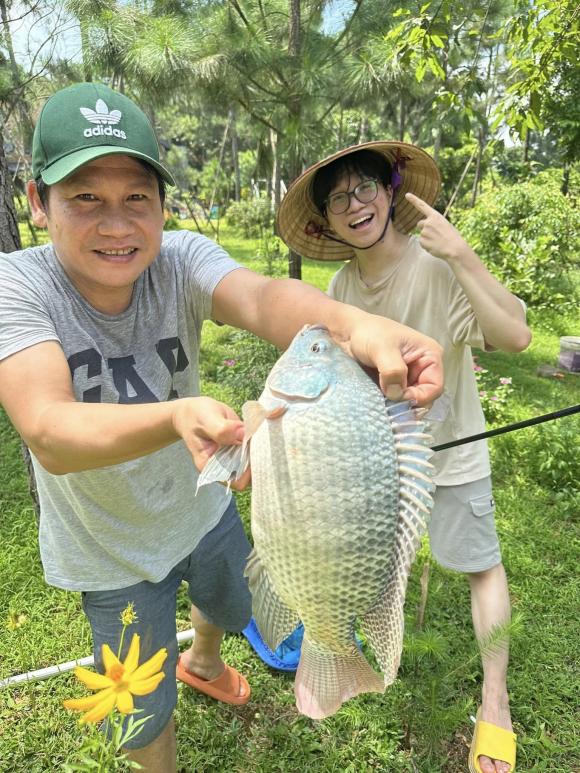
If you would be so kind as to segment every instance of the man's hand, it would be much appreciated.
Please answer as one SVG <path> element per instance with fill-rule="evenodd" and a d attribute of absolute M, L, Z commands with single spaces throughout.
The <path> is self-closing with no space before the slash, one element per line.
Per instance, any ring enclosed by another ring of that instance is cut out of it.
<path fill-rule="evenodd" d="M 442 347 L 433 339 L 396 322 L 379 316 L 365 314 L 352 329 L 348 341 L 340 342 L 343 349 L 363 365 L 377 370 L 379 375 L 379 385 L 386 396 L 393 400 L 408 399 L 423 407 L 429 405 L 443 392 Z"/>
<path fill-rule="evenodd" d="M 416 401 L 419 406 L 428 405 L 443 392 L 442 349 L 434 340 L 412 329 L 383 317 L 369 314 L 355 307 L 334 300 L 308 284 L 294 279 L 274 279 L 262 277 L 246 269 L 231 271 L 218 285 L 213 296 L 212 318 L 246 329 L 284 349 L 288 346 L 298 331 L 306 324 L 317 324 L 326 327 L 335 341 L 349 354 L 362 364 L 379 372 L 381 389 L 392 399 L 404 398 Z"/>
<path fill-rule="evenodd" d="M 195 465 L 201 472 L 210 458 L 221 446 L 240 445 L 243 441 L 245 429 L 244 424 L 230 407 L 209 397 L 183 398 L 174 402 L 173 423 L 176 431 L 181 437 L 192 455 Z M 239 480 L 231 484 L 231 488 L 241 490 L 247 486 L 250 480 L 250 472 L 248 469 Z"/>
<path fill-rule="evenodd" d="M 468 244 L 454 226 L 441 214 L 424 201 L 412 193 L 406 193 L 405 197 L 424 217 L 417 224 L 420 234 L 419 240 L 422 247 L 431 254 L 445 261 L 454 261 L 461 260 L 462 256 L 473 252 Z"/>

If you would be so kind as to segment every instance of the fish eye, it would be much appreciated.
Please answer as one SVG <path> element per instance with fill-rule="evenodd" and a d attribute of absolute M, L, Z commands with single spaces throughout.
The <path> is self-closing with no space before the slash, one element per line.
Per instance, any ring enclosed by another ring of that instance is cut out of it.
<path fill-rule="evenodd" d="M 316 353 L 322 352 L 326 350 L 327 346 L 325 342 L 314 342 L 311 346 L 310 348 L 311 352 Z"/>

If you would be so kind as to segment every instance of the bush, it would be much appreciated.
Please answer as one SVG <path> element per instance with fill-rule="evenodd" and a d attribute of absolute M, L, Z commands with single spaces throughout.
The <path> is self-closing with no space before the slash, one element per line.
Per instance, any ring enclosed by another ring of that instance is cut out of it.
<path fill-rule="evenodd" d="M 476 147 L 476 142 L 466 143 L 466 144 L 459 148 L 446 147 L 441 149 L 437 163 L 441 172 L 442 184 L 442 192 L 437 206 L 440 211 L 444 210 L 454 193 L 466 166 Z M 463 180 L 459 191 L 455 200 L 453 212 L 459 207 L 468 206 L 471 199 L 476 167 L 476 162 L 474 157 Z M 486 149 L 482 157 L 480 171 L 482 178 L 488 170 L 491 153 L 490 149 Z"/>
<path fill-rule="evenodd" d="M 239 410 L 244 401 L 257 399 L 263 390 L 266 379 L 273 365 L 280 355 L 276 347 L 246 331 L 236 331 L 231 334 L 228 350 L 228 357 L 217 367 L 216 380 L 220 385 L 236 396 L 236 405 L 231 406 Z"/>
<path fill-rule="evenodd" d="M 556 500 L 568 500 L 571 505 L 580 504 L 580 458 L 577 447 L 577 441 L 580 428 L 580 421 L 575 416 L 567 416 L 543 424 L 518 430 L 495 439 L 491 446 L 493 469 L 505 478 L 520 477 L 520 486 L 526 480 L 534 483 L 543 490 L 551 492 Z"/>
<path fill-rule="evenodd" d="M 260 197 L 231 203 L 227 210 L 226 217 L 228 225 L 242 232 L 246 238 L 257 237 L 262 236 L 264 231 L 272 229 L 274 220 L 270 202 L 266 197 Z"/>
<path fill-rule="evenodd" d="M 493 426 L 499 425 L 507 420 L 510 412 L 509 399 L 513 391 L 512 381 L 512 377 L 500 377 L 491 375 L 488 370 L 484 368 L 476 362 L 479 357 L 473 356 L 475 377 L 478 385 L 478 392 L 486 420 L 486 422 Z"/>
<path fill-rule="evenodd" d="M 536 309 L 557 309 L 561 312 L 578 304 L 578 298 L 571 279 L 572 270 L 578 266 L 580 215 L 572 206 L 569 199 L 561 194 L 555 175 L 549 170 L 539 174 L 530 182 L 488 189 L 479 199 L 475 207 L 459 214 L 458 228 L 496 277 L 514 293 Z"/>

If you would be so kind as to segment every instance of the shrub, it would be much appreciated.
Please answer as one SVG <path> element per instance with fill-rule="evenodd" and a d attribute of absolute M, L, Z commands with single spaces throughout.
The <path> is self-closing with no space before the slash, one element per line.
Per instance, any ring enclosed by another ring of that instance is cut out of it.
<path fill-rule="evenodd" d="M 580 456 L 578 452 L 578 437 L 580 426 L 578 420 L 570 417 L 564 417 L 533 429 L 524 456 L 526 465 L 531 476 L 542 486 L 557 492 L 580 493 Z"/>
<path fill-rule="evenodd" d="M 578 265 L 580 214 L 571 205 L 569 199 L 561 194 L 555 176 L 548 171 L 539 174 L 530 182 L 488 189 L 479 199 L 475 207 L 459 214 L 458 226 L 463 235 L 482 258 L 492 273 L 514 293 L 536 309 L 557 309 L 561 312 L 574 307 L 579 301 L 571 279 L 572 270 Z"/>
<path fill-rule="evenodd" d="M 273 214 L 269 199 L 265 197 L 261 197 L 231 203 L 227 210 L 226 217 L 228 225 L 242 232 L 246 238 L 261 236 L 265 230 L 271 230 L 273 226 Z"/>
<path fill-rule="evenodd" d="M 236 331 L 231 334 L 228 356 L 217 368 L 216 381 L 234 395 L 238 404 L 233 408 L 239 408 L 245 401 L 257 399 L 262 391 L 267 377 L 274 363 L 280 355 L 276 347 L 246 331 Z"/>
<path fill-rule="evenodd" d="M 486 420 L 490 425 L 497 425 L 507 420 L 510 412 L 510 408 L 508 400 L 513 390 L 511 377 L 500 377 L 492 375 L 489 372 L 476 362 L 477 357 L 473 357 L 475 376 L 478 386 L 478 390 L 480 399 Z"/>
<path fill-rule="evenodd" d="M 557 500 L 568 500 L 572 509 L 580 503 L 580 458 L 577 441 L 580 428 L 580 422 L 577 417 L 567 416 L 535 426 L 518 430 L 495 439 L 491 445 L 493 468 L 501 475 L 510 478 L 514 476 L 523 478 L 552 493 Z"/>

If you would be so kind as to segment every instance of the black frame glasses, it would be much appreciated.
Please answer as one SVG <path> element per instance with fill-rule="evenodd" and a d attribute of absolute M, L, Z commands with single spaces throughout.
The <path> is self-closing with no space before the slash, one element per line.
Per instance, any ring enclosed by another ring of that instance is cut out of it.
<path fill-rule="evenodd" d="M 332 213 L 336 215 L 341 214 L 347 211 L 350 205 L 351 197 L 355 198 L 361 203 L 369 203 L 376 199 L 378 192 L 378 180 L 371 178 L 362 181 L 351 191 L 347 191 L 336 193 L 328 197 L 325 201 L 325 207 Z"/>

